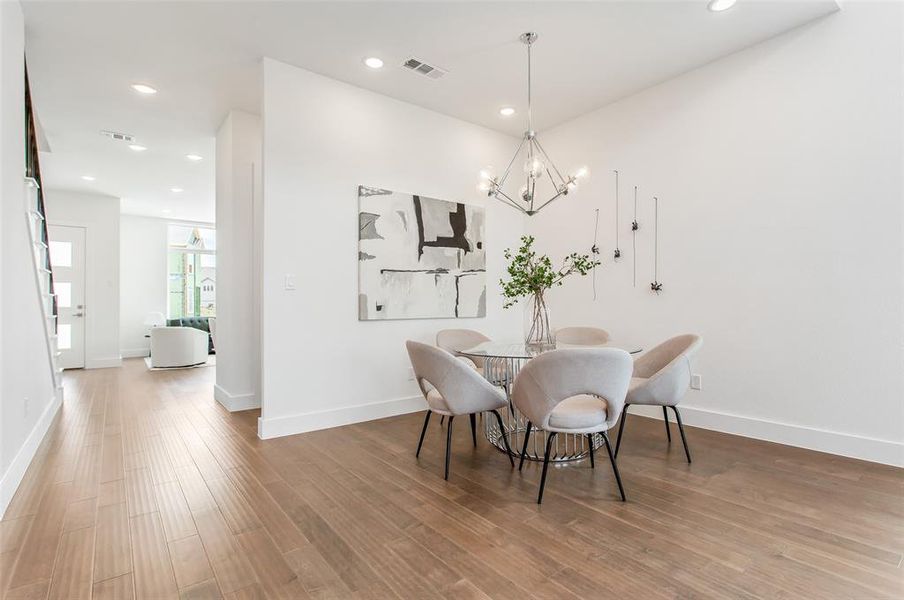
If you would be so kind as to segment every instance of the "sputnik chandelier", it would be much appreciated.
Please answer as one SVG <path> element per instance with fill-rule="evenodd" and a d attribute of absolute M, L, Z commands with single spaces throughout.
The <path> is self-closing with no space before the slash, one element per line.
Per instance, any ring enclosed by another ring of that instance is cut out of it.
<path fill-rule="evenodd" d="M 529 216 L 533 215 L 555 200 L 575 189 L 579 181 L 589 175 L 588 167 L 582 167 L 564 177 L 544 150 L 532 125 L 531 84 L 531 49 L 538 37 L 537 33 L 529 32 L 521 35 L 520 39 L 527 47 L 527 98 L 528 104 L 527 121 L 528 126 L 519 145 L 502 176 L 498 178 L 492 166 L 481 169 L 478 189 Z M 502 190 L 512 172 L 513 165 L 526 148 L 526 158 L 523 169 L 526 181 L 514 199 Z M 545 175 L 548 179 L 552 188 L 551 195 L 538 198 L 538 183 Z"/>

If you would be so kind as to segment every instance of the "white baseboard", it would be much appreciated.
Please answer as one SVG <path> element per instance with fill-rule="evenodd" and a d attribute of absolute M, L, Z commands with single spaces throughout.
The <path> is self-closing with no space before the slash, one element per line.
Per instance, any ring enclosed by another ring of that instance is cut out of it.
<path fill-rule="evenodd" d="M 141 358 L 148 357 L 150 353 L 148 348 L 138 348 L 136 349 L 125 349 L 121 350 L 121 354 L 122 358 Z"/>
<path fill-rule="evenodd" d="M 62 405 L 62 389 L 59 389 L 46 408 L 14 458 L 9 467 L 0 480 L 0 519 L 5 512 L 35 455 L 49 428 Z"/>
<path fill-rule="evenodd" d="M 115 356 L 117 357 L 100 358 L 86 359 L 85 364 L 85 369 L 93 369 L 108 368 L 121 367 L 122 363 L 122 356 Z"/>
<path fill-rule="evenodd" d="M 886 440 L 739 415 L 680 405 L 679 409 L 685 424 L 706 429 L 808 449 L 853 458 L 900 467 L 904 467 L 904 442 Z M 662 412 L 660 407 L 632 406 L 629 413 L 662 419 Z M 674 422 L 674 415 L 670 412 L 670 418 Z"/>
<path fill-rule="evenodd" d="M 425 410 L 427 406 L 422 396 L 418 395 L 374 403 L 311 412 L 276 418 L 258 420 L 258 434 L 261 439 L 267 439 L 346 425 Z"/>
<path fill-rule="evenodd" d="M 214 398 L 229 411 L 234 412 L 253 409 L 260 407 L 260 402 L 254 393 L 236 394 L 232 394 L 220 386 L 215 384 L 214 387 Z"/>

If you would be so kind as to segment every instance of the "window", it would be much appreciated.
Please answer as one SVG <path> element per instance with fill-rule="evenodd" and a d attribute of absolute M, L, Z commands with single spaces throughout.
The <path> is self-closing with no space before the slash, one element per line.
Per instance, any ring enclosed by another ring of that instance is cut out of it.
<path fill-rule="evenodd" d="M 178 224 L 171 224 L 168 231 L 168 317 L 171 319 L 194 316 L 203 317 L 216 317 L 215 283 L 216 279 L 216 231 L 210 228 Z"/>

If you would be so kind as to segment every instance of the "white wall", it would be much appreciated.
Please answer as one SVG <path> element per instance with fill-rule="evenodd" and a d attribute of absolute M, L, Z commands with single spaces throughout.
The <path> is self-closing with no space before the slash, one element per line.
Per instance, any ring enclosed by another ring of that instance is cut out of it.
<path fill-rule="evenodd" d="M 696 368 L 703 375 L 704 389 L 686 397 L 687 423 L 882 462 L 904 464 L 904 386 L 902 260 L 902 5 L 846 3 L 840 12 L 699 69 L 543 134 L 546 149 L 566 165 L 586 160 L 594 171 L 589 186 L 530 221 L 539 243 L 556 252 L 590 247 L 593 233 L 593 210 L 601 208 L 600 243 L 606 263 L 598 272 L 599 301 L 591 302 L 590 281 L 564 287 L 552 300 L 560 324 L 594 323 L 649 346 L 676 333 L 699 332 L 705 340 Z M 661 197 L 661 296 L 652 295 L 652 194 Z M 632 288 L 631 189 L 637 183 L 641 190 L 637 289 Z M 612 168 L 621 171 L 621 262 L 612 264 L 614 206 Z"/>
<path fill-rule="evenodd" d="M 516 244 L 524 226 L 520 215 L 495 202 L 488 205 L 486 238 L 488 243 L 487 317 L 483 319 L 358 322 L 357 316 L 357 185 L 363 184 L 469 203 L 486 203 L 475 189 L 478 169 L 512 153 L 516 139 L 265 58 L 263 128 L 264 177 L 262 401 L 261 437 L 271 437 L 423 409 L 415 384 L 408 378 L 409 366 L 404 340 L 432 341 L 437 330 L 451 326 L 479 329 L 494 337 L 510 337 L 521 332 L 521 311 L 503 311 L 497 283 L 503 272 L 503 248 Z M 295 274 L 298 290 L 284 291 L 284 275 Z"/>
<path fill-rule="evenodd" d="M 157 218 L 122 215 L 120 221 L 120 347 L 122 357 L 143 357 L 149 354 L 149 339 L 145 337 L 149 329 L 143 324 L 149 312 L 159 312 L 167 316 L 167 220 Z"/>
<path fill-rule="evenodd" d="M 55 392 L 35 273 L 31 243 L 28 235 L 25 189 L 23 183 L 25 171 L 24 148 L 24 22 L 19 2 L 0 2 L 0 260 L 2 267 L 0 306 L 0 516 L 4 512 L 60 405 L 61 396 Z"/>
<path fill-rule="evenodd" d="M 262 190 L 261 169 L 261 129 L 259 116 L 235 110 L 226 117 L 217 134 L 216 165 L 217 273 L 217 368 L 215 398 L 231 411 L 260 407 L 259 385 L 260 369 L 260 273 L 259 233 L 255 234 L 260 224 Z"/>
<path fill-rule="evenodd" d="M 57 190 L 47 190 L 46 203 L 48 224 L 86 227 L 86 293 L 85 297 L 86 341 L 85 368 L 115 367 L 121 365 L 120 342 L 120 203 L 118 198 L 95 194 Z"/>

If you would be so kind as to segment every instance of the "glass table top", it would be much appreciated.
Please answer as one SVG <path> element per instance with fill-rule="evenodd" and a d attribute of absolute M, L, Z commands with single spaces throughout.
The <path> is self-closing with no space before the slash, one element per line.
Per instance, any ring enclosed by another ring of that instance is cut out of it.
<path fill-rule="evenodd" d="M 643 349 L 641 345 L 615 340 L 611 340 L 605 344 L 589 346 L 557 343 L 555 348 L 539 348 L 528 346 L 522 342 L 500 342 L 492 341 L 484 342 L 470 349 L 459 351 L 460 355 L 487 358 L 530 359 L 544 352 L 554 349 L 577 348 L 617 348 L 625 350 L 632 354 L 640 353 Z"/>

